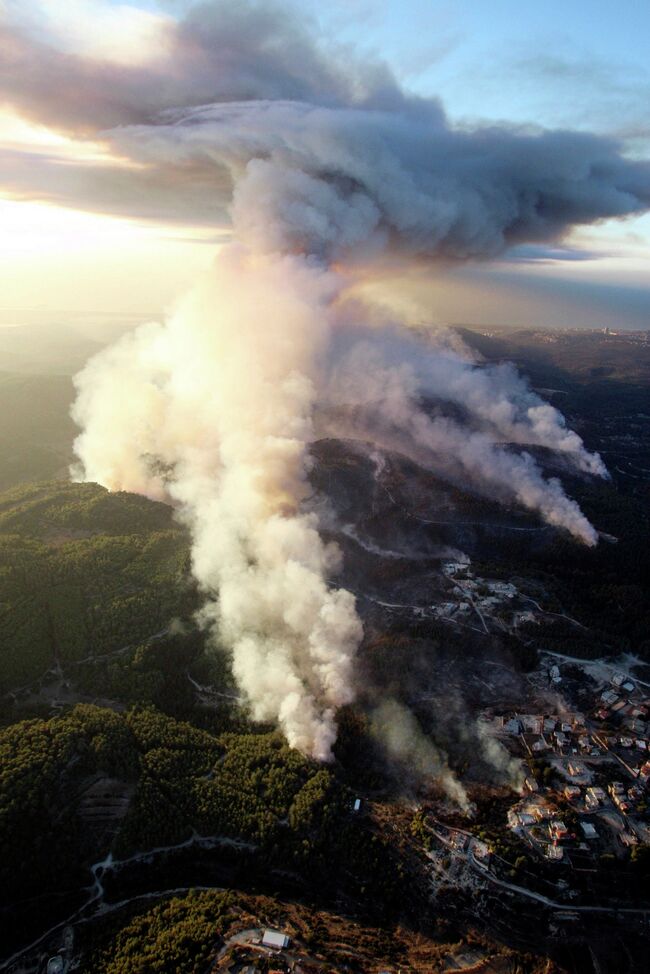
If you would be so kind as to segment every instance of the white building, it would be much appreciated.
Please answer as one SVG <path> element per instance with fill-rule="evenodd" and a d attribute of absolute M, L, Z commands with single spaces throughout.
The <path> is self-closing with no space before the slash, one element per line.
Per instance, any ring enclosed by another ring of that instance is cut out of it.
<path fill-rule="evenodd" d="M 262 943 L 263 946 L 270 947 L 277 949 L 284 949 L 288 947 L 291 939 L 286 935 L 280 932 L 269 929 L 265 929 L 263 934 Z"/>
<path fill-rule="evenodd" d="M 591 787 L 587 789 L 585 797 L 585 803 L 588 808 L 592 809 L 600 807 L 607 799 L 606 794 L 602 788 L 598 787 Z"/>

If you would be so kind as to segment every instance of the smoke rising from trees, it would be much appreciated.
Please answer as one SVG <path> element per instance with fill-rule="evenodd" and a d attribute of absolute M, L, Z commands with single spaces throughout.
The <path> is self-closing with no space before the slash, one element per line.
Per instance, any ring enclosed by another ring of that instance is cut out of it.
<path fill-rule="evenodd" d="M 383 447 L 400 450 L 492 497 L 520 504 L 590 546 L 598 534 L 556 479 L 547 479 L 525 445 L 555 450 L 583 474 L 606 475 L 601 459 L 589 453 L 558 412 L 533 393 L 510 366 L 482 367 L 463 346 L 421 340 L 410 330 L 377 328 L 375 312 L 346 301 L 347 267 L 353 264 L 371 277 L 380 254 L 440 262 L 490 258 L 514 243 L 558 240 L 575 225 L 639 212 L 650 206 L 650 166 L 627 158 L 613 141 L 577 133 L 453 128 L 437 101 L 409 96 L 381 65 L 342 66 L 294 24 L 257 4 L 200 5 L 171 31 L 164 64 L 175 67 L 168 86 L 140 85 L 136 69 L 112 66 L 113 87 L 109 93 L 105 67 L 70 55 L 63 66 L 45 51 L 26 87 L 23 106 L 35 115 L 47 104 L 65 128 L 98 132 L 134 169 L 121 175 L 136 196 L 145 172 L 173 210 L 190 220 L 200 208 L 231 215 L 233 242 L 222 248 L 211 272 L 163 323 L 147 325 L 96 356 L 77 378 L 77 477 L 171 501 L 193 533 L 193 571 L 205 594 L 204 621 L 232 652 L 234 673 L 256 719 L 278 721 L 291 744 L 321 760 L 331 757 L 336 708 L 354 699 L 354 657 L 363 634 L 352 594 L 332 584 L 341 558 L 335 546 L 322 542 L 307 480 L 315 408 L 348 407 L 348 428 Z M 465 410 L 467 422 L 426 410 L 423 399 L 433 395 Z M 69 75 L 61 104 L 52 105 L 45 81 L 64 69 Z M 12 36 L 19 65 L 31 41 L 16 27 Z M 0 78 L 0 89 L 12 93 L 12 66 Z M 70 97 L 74 76 L 93 83 Z M 356 333 L 343 353 L 333 336 Z"/>

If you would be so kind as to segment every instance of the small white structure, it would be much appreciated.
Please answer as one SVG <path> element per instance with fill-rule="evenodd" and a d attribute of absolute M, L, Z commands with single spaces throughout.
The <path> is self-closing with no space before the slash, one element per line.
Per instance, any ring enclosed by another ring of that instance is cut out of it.
<path fill-rule="evenodd" d="M 586 790 L 585 801 L 586 807 L 592 810 L 599 807 L 605 803 L 607 799 L 606 794 L 602 788 L 598 787 L 591 787 Z"/>
<path fill-rule="evenodd" d="M 581 822 L 580 826 L 586 839 L 595 839 L 598 837 L 598 833 L 594 825 L 588 822 Z"/>
<path fill-rule="evenodd" d="M 278 931 L 267 929 L 263 932 L 262 944 L 263 946 L 278 949 L 284 949 L 288 947 L 291 939 L 286 935 Z"/>
<path fill-rule="evenodd" d="M 360 811 L 361 807 L 361 799 L 357 797 L 354 801 L 353 806 L 353 810 L 356 814 Z"/>

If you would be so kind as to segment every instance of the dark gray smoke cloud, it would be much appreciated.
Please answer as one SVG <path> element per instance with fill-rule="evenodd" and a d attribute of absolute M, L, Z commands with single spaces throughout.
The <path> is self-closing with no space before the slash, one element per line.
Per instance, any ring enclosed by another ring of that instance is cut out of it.
<path fill-rule="evenodd" d="M 188 107 L 214 102 L 287 99 L 330 106 L 405 107 L 420 100 L 404 95 L 389 69 L 380 62 L 358 60 L 351 50 L 332 52 L 310 31 L 305 16 L 278 3 L 249 1 L 197 3 L 180 21 L 170 21 L 163 29 L 160 57 L 150 64 L 128 64 L 99 60 L 61 49 L 33 22 L 25 21 L 23 5 L 9 0 L 4 25 L 0 25 L 0 98 L 31 118 L 77 133 L 91 133 L 122 124 L 152 122 L 163 109 Z"/>
<path fill-rule="evenodd" d="M 183 113 L 174 112 L 168 122 L 156 126 L 130 127 L 116 134 L 117 145 L 133 156 L 156 165 L 213 165 L 218 172 L 229 171 L 235 185 L 232 212 L 240 236 L 265 250 L 296 250 L 327 256 L 362 246 L 367 253 L 392 248 L 430 257 L 468 258 L 494 256 L 510 244 L 558 239 L 574 225 L 644 211 L 650 204 L 650 165 L 625 159 L 614 142 L 593 136 L 564 132 L 529 134 L 501 129 L 455 131 L 441 116 L 352 107 L 329 108 L 296 102 L 256 101 L 214 105 Z"/>
<path fill-rule="evenodd" d="M 650 165 L 626 158 L 621 145 L 610 139 L 567 131 L 539 132 L 503 127 L 459 129 L 449 124 L 437 99 L 422 99 L 403 92 L 385 64 L 358 59 L 351 50 L 334 50 L 284 7 L 253 2 L 197 4 L 182 20 L 167 24 L 164 49 L 154 63 L 129 65 L 97 60 L 60 50 L 10 14 L 0 32 L 0 100 L 33 119 L 84 136 L 100 137 L 143 168 L 98 168 L 93 174 L 71 166 L 63 177 L 56 159 L 5 160 L 0 176 L 7 187 L 24 194 L 36 193 L 74 205 L 196 223 L 226 218 L 236 183 L 233 211 L 240 235 L 267 249 L 308 251 L 323 256 L 362 246 L 366 253 L 386 246 L 428 256 L 458 258 L 493 256 L 509 245 L 559 240 L 572 226 L 641 212 L 650 205 Z"/>

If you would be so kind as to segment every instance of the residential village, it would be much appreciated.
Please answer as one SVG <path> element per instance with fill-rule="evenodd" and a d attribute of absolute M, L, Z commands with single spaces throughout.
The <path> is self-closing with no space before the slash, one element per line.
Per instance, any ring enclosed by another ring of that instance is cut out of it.
<path fill-rule="evenodd" d="M 650 689 L 623 673 L 613 670 L 605 681 L 598 684 L 586 679 L 580 691 L 581 710 L 559 708 L 556 712 L 534 713 L 509 713 L 491 718 L 492 729 L 511 753 L 521 759 L 525 772 L 521 799 L 508 811 L 508 828 L 525 842 L 532 852 L 554 863 L 583 868 L 589 859 L 595 860 L 607 855 L 622 859 L 634 846 L 650 844 Z M 546 672 L 550 688 L 557 692 L 558 701 L 562 700 L 563 679 L 561 665 L 552 662 Z M 577 667 L 571 666 L 574 684 Z"/>
<path fill-rule="evenodd" d="M 483 712 L 486 728 L 520 764 L 521 775 L 514 801 L 505 790 L 488 795 L 464 819 L 437 803 L 422 804 L 420 813 L 429 837 L 427 854 L 432 897 L 437 909 L 465 909 L 468 916 L 484 917 L 489 931 L 508 930 L 522 948 L 546 938 L 549 945 L 580 945 L 586 936 L 592 944 L 614 921 L 628 942 L 650 930 L 650 909 L 647 896 L 650 859 L 650 686 L 628 674 L 638 666 L 636 659 L 621 657 L 617 663 L 581 660 L 540 652 L 540 665 L 529 674 L 528 712 L 496 708 Z"/>

